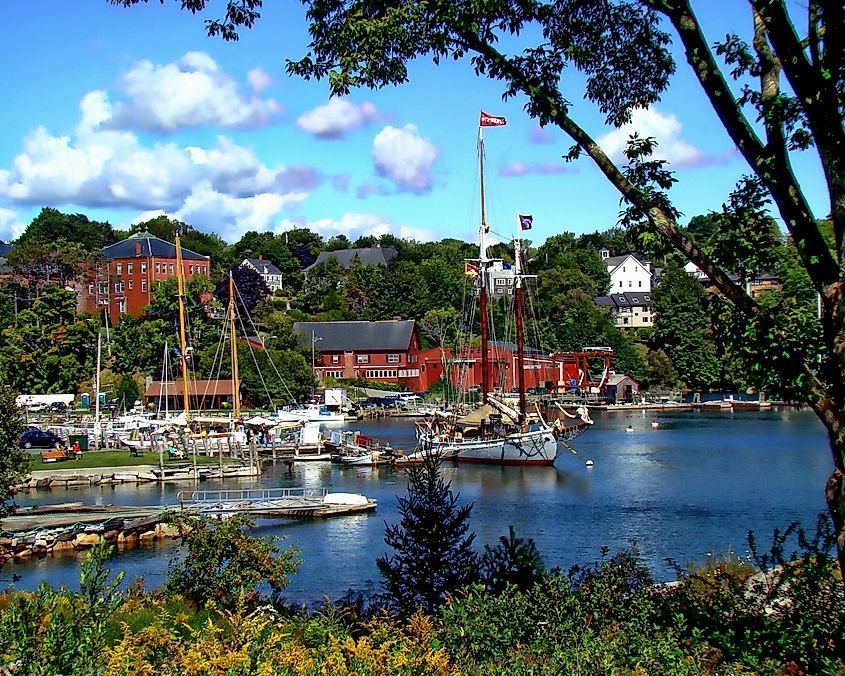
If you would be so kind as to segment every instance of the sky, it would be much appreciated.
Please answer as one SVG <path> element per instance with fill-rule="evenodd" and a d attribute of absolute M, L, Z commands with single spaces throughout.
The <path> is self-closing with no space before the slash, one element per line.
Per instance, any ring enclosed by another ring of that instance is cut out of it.
<path fill-rule="evenodd" d="M 176 2 L 146 4 L 127 9 L 96 0 L 7 0 L 0 35 L 2 110 L 0 142 L 0 240 L 12 240 L 46 206 L 108 222 L 121 229 L 164 213 L 233 243 L 249 230 L 282 232 L 293 227 L 308 227 L 325 237 L 391 234 L 423 241 L 453 237 L 474 242 L 479 223 L 478 112 L 507 117 L 507 126 L 485 129 L 487 218 L 495 237 L 505 240 L 517 234 L 519 213 L 534 216 L 530 238 L 536 245 L 558 232 L 586 233 L 614 227 L 620 207 L 618 194 L 586 157 L 570 165 L 561 159 L 572 143 L 556 128 L 541 129 L 524 111 L 525 98 L 501 99 L 502 85 L 474 75 L 468 60 L 436 66 L 423 59 L 410 65 L 410 83 L 380 91 L 358 90 L 343 98 L 328 98 L 328 84 L 286 76 L 284 60 L 300 58 L 307 52 L 308 35 L 301 4 L 268 0 L 261 19 L 235 43 L 207 37 L 202 18 L 220 18 L 223 0 L 212 0 L 206 17 L 180 11 Z M 635 114 L 631 127 L 610 129 L 577 89 L 569 93 L 573 116 L 617 159 L 631 131 L 658 138 L 660 155 L 670 161 L 679 181 L 670 194 L 685 223 L 690 217 L 720 209 L 737 180 L 749 171 L 719 123 L 683 60 L 662 102 Z M 702 4 L 699 19 L 713 42 L 729 32 L 745 33 L 751 22 L 745 0 L 714 0 Z M 795 158 L 796 170 L 817 218 L 830 212 L 820 170 L 811 152 Z M 563 81 L 578 84 L 577 74 L 566 73 Z"/>

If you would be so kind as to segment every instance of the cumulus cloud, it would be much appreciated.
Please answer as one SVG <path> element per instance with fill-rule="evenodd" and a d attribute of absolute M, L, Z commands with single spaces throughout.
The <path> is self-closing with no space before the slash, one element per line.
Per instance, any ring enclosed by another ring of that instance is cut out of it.
<path fill-rule="evenodd" d="M 516 177 L 528 175 L 547 175 L 556 174 L 571 173 L 574 171 L 564 165 L 560 162 L 534 163 L 514 163 L 500 168 L 499 175 L 506 177 Z"/>
<path fill-rule="evenodd" d="M 430 141 L 419 136 L 417 128 L 411 124 L 398 128 L 388 125 L 375 137 L 372 152 L 376 173 L 394 182 L 399 191 L 421 194 L 430 192 L 433 184 L 433 165 L 439 151 Z"/>
<path fill-rule="evenodd" d="M 682 125 L 674 114 L 665 115 L 653 108 L 634 110 L 630 123 L 599 138 L 598 143 L 607 154 L 616 161 L 623 161 L 623 152 L 631 135 L 636 132 L 642 137 L 653 137 L 659 142 L 655 151 L 654 158 L 667 160 L 676 168 L 704 166 L 726 162 L 732 154 L 730 151 L 716 155 L 708 155 L 681 138 Z"/>
<path fill-rule="evenodd" d="M 23 233 L 26 228 L 26 224 L 24 224 L 15 211 L 0 207 L 0 241 L 10 241 L 18 238 Z"/>
<path fill-rule="evenodd" d="M 376 117 L 377 111 L 374 105 L 368 102 L 360 105 L 353 104 L 348 99 L 335 97 L 329 100 L 327 104 L 313 109 L 298 117 L 297 124 L 300 129 L 319 138 L 329 140 L 335 140 L 343 138 L 349 133 L 368 124 Z"/>
<path fill-rule="evenodd" d="M 298 207 L 309 195 L 304 192 L 299 192 L 286 194 L 264 193 L 239 198 L 218 192 L 208 183 L 201 183 L 193 188 L 192 192 L 185 200 L 183 206 L 174 213 L 175 218 L 190 223 L 201 230 L 216 232 L 225 240 L 232 242 L 238 240 L 247 230 L 272 230 L 276 225 L 275 220 L 280 212 Z"/>
<path fill-rule="evenodd" d="M 275 229 L 276 234 L 295 228 L 307 227 L 326 238 L 339 234 L 345 234 L 351 241 L 366 235 L 379 236 L 385 234 L 391 234 L 401 238 L 410 238 L 422 241 L 430 241 L 436 238 L 436 232 L 395 223 L 392 219 L 375 214 L 347 212 L 338 220 L 328 218 L 320 219 L 306 223 L 296 223 L 290 220 L 282 220 Z"/>
<path fill-rule="evenodd" d="M 207 126 L 247 129 L 261 127 L 271 122 L 283 108 L 275 100 L 243 95 L 239 83 L 221 70 L 216 62 L 207 54 L 200 52 L 188 52 L 178 62 L 162 65 L 145 60 L 137 63 L 119 79 L 118 87 L 125 98 L 114 103 L 114 113 L 108 122 L 112 127 L 169 133 L 184 127 Z M 248 81 L 256 94 L 269 83 L 268 76 L 261 71 L 255 70 L 248 75 Z"/>
<path fill-rule="evenodd" d="M 255 93 L 259 93 L 268 87 L 272 84 L 272 77 L 267 72 L 260 68 L 254 68 L 247 72 L 247 80 Z"/>
<path fill-rule="evenodd" d="M 347 173 L 344 173 L 339 175 L 334 176 L 331 180 L 333 188 L 337 191 L 345 193 L 348 192 L 350 180 L 351 180 L 351 174 Z"/>
<path fill-rule="evenodd" d="M 384 196 L 392 194 L 389 188 L 381 184 L 373 182 L 364 182 L 357 187 L 356 192 L 356 198 L 361 199 L 366 199 L 372 195 Z"/>

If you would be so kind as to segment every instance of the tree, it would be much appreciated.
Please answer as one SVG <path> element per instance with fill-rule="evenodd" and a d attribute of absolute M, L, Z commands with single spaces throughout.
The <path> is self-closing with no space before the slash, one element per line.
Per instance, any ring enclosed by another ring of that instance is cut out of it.
<path fill-rule="evenodd" d="M 696 279 L 677 267 L 672 267 L 662 276 L 660 285 L 653 291 L 655 321 L 653 342 L 658 350 L 663 350 L 669 357 L 679 377 L 688 388 L 711 388 L 721 381 L 721 371 L 714 345 L 710 337 L 710 327 L 707 313 L 703 311 L 708 305 L 708 294 Z"/>
<path fill-rule="evenodd" d="M 526 540 L 516 537 L 512 524 L 508 530 L 508 535 L 499 537 L 499 543 L 494 547 L 486 546 L 480 562 L 482 578 L 486 586 L 493 591 L 502 591 L 510 584 L 524 591 L 530 589 L 534 583 L 541 580 L 545 571 L 540 554 L 533 539 Z"/>
<path fill-rule="evenodd" d="M 24 428 L 24 420 L 21 412 L 15 402 L 15 395 L 9 386 L 4 385 L 0 387 L 0 517 L 6 516 L 13 511 L 14 505 L 10 501 L 12 497 L 11 488 L 22 481 L 29 471 L 31 464 L 32 456 L 19 447 L 18 439 Z"/>
<path fill-rule="evenodd" d="M 259 583 L 265 583 L 276 593 L 287 586 L 289 576 L 296 572 L 301 562 L 296 558 L 299 552 L 295 547 L 281 552 L 273 543 L 277 539 L 251 536 L 245 530 L 254 524 L 246 515 L 239 514 L 222 521 L 181 515 L 172 518 L 188 548 L 185 558 L 171 563 L 165 586 L 166 591 L 181 594 L 201 605 L 211 600 L 223 606 L 233 607 L 242 594 L 251 594 Z"/>
<path fill-rule="evenodd" d="M 446 345 L 450 340 L 455 341 L 460 319 L 460 313 L 452 307 L 445 308 L 434 308 L 428 311 L 420 321 L 419 328 L 423 335 L 427 337 L 439 348 L 441 361 L 441 372 L 447 380 L 452 381 L 447 372 L 447 364 Z"/>
<path fill-rule="evenodd" d="M 270 289 L 261 275 L 251 266 L 242 264 L 231 270 L 231 274 L 235 289 L 235 306 L 236 317 L 246 326 L 252 312 L 258 303 L 271 294 Z M 230 300 L 229 287 L 229 281 L 228 277 L 220 282 L 215 289 L 215 295 L 224 307 L 228 308 Z"/>
<path fill-rule="evenodd" d="M 434 457 L 408 470 L 408 496 L 398 498 L 399 510 L 402 517 L 400 524 L 386 526 L 384 542 L 394 550 L 393 554 L 380 557 L 375 561 L 383 577 L 383 584 L 391 604 L 398 610 L 411 613 L 421 607 L 430 614 L 452 593 L 477 580 L 477 554 L 471 549 L 475 534 L 469 534 L 469 518 L 473 504 L 458 506 L 458 495 L 453 494 L 448 483 L 444 482 L 440 472 L 440 461 Z"/>
<path fill-rule="evenodd" d="M 798 25 L 807 26 L 806 34 L 800 35 L 783 0 L 748 0 L 753 21 L 751 44 L 733 34 L 716 44 L 705 36 L 689 0 L 533 0 L 472 3 L 396 1 L 388 6 L 372 0 L 328 0 L 309 3 L 310 52 L 298 61 L 288 62 L 288 72 L 308 78 L 327 78 L 332 94 L 345 94 L 355 87 L 379 88 L 408 81 L 408 61 L 429 55 L 437 62 L 468 57 L 476 73 L 504 82 L 504 96 L 525 95 L 527 112 L 542 125 L 556 125 L 574 141 L 568 160 L 587 154 L 625 200 L 622 224 L 662 237 L 707 275 L 757 337 L 766 337 L 769 345 L 788 338 L 788 331 L 777 324 L 779 316 L 762 307 L 684 233 L 666 192 L 675 180 L 663 161 L 652 160 L 653 140 L 633 137 L 626 152 L 627 164 L 619 168 L 571 114 L 570 102 L 579 98 L 578 92 L 564 93 L 563 87 L 583 82 L 585 98 L 595 104 L 609 125 L 618 127 L 630 120 L 632 111 L 658 101 L 676 69 L 669 47 L 673 32 L 693 73 L 724 129 L 754 174 L 752 180 L 765 188 L 785 224 L 822 305 L 821 352 L 810 360 L 803 353 L 774 365 L 766 360 L 770 352 L 760 352 L 759 369 L 787 368 L 788 375 L 805 383 L 803 395 L 828 431 L 834 468 L 824 491 L 837 534 L 840 567 L 845 575 L 845 305 L 845 99 L 845 69 L 842 44 L 843 6 L 839 0 L 812 0 Z M 791 152 L 812 149 L 822 168 L 828 193 L 835 248 L 830 250 L 791 164 Z M 261 0 L 228 0 L 225 18 L 206 22 L 209 34 L 237 40 L 238 29 L 251 27 L 260 15 Z M 507 54 L 504 46 L 521 44 L 513 34 L 540 41 L 519 53 Z M 561 78 L 561 72 L 570 64 L 583 73 L 584 78 Z M 207 0 L 192 0 L 182 5 L 196 12 L 205 8 Z M 127 7 L 141 0 L 110 0 Z"/>

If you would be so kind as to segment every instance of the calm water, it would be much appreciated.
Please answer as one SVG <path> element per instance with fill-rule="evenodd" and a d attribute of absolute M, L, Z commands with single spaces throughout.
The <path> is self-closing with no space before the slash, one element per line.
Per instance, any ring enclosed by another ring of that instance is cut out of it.
<path fill-rule="evenodd" d="M 493 543 L 513 525 L 518 536 L 534 538 L 548 567 L 594 562 L 604 544 L 615 551 L 634 539 L 658 579 L 673 577 L 663 558 L 703 562 L 709 553 L 745 552 L 747 530 L 754 529 L 761 544 L 768 542 L 771 531 L 796 519 L 811 528 L 818 513 L 825 510 L 823 487 L 832 466 L 824 429 L 810 411 L 785 410 L 762 413 L 656 413 L 642 412 L 597 414 L 595 425 L 573 445 L 596 465 L 590 468 L 570 454 L 560 457 L 555 467 L 534 468 L 445 465 L 445 476 L 464 501 L 473 501 L 472 524 L 479 545 Z M 266 487 L 311 486 L 364 494 L 379 501 L 376 513 L 318 521 L 260 522 L 257 534 L 283 536 L 302 547 L 303 565 L 288 589 L 289 599 L 308 603 L 380 582 L 374 559 L 384 552 L 384 523 L 399 521 L 396 496 L 406 494 L 404 473 L 386 468 L 342 468 L 323 463 L 300 463 L 289 472 L 283 463 L 268 464 L 261 479 L 228 483 L 228 487 Z M 126 486 L 59 490 L 22 495 L 19 504 L 82 501 L 95 504 L 165 504 L 174 501 L 177 486 Z M 0 573 L 4 586 L 13 573 L 22 576 L 18 588 L 35 588 L 41 581 L 77 586 L 78 557 L 62 556 L 6 567 Z M 114 560 L 112 568 L 126 570 L 128 580 L 143 576 L 148 589 L 161 584 L 169 561 L 180 549 L 170 542 L 123 553 Z M 413 448 L 412 420 L 381 420 L 353 426 L 399 448 Z M 661 422 L 658 430 L 650 427 L 654 416 Z"/>

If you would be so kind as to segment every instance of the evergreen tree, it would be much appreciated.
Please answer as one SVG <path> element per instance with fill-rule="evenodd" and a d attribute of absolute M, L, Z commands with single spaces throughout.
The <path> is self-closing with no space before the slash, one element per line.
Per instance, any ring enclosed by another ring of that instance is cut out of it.
<path fill-rule="evenodd" d="M 533 539 L 516 538 L 514 528 L 510 525 L 508 535 L 499 537 L 499 544 L 494 547 L 485 544 L 485 551 L 481 558 L 481 566 L 482 578 L 487 588 L 496 591 L 502 591 L 509 585 L 513 585 L 523 590 L 529 590 L 534 583 L 542 579 L 544 570 L 540 554 Z"/>
<path fill-rule="evenodd" d="M 15 393 L 8 387 L 3 385 L 0 389 L 0 518 L 10 513 L 14 505 L 9 502 L 12 496 L 11 487 L 22 480 L 29 470 L 32 456 L 20 448 L 18 442 L 18 437 L 24 429 L 24 421 L 20 410 L 15 403 Z"/>
<path fill-rule="evenodd" d="M 386 555 L 377 559 L 376 563 L 384 579 L 382 583 L 391 604 L 400 611 L 412 612 L 421 606 L 427 612 L 431 613 L 445 600 L 448 594 L 474 582 L 477 578 L 478 557 L 472 548 L 475 533 L 469 533 L 469 517 L 474 504 L 459 506 L 457 497 L 440 475 L 440 462 L 435 457 L 409 470 L 408 496 L 398 498 L 401 524 L 386 526 L 385 541 L 395 552 L 391 555 Z"/>

